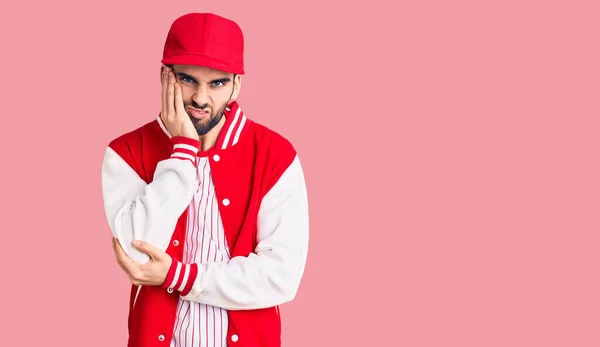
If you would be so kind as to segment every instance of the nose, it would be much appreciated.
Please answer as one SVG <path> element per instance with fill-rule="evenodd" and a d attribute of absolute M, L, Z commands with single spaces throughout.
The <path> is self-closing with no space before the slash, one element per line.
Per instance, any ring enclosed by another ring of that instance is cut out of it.
<path fill-rule="evenodd" d="M 210 96 L 205 86 L 200 86 L 200 87 L 196 89 L 192 97 L 195 103 L 201 107 L 207 104 L 209 104 Z"/>

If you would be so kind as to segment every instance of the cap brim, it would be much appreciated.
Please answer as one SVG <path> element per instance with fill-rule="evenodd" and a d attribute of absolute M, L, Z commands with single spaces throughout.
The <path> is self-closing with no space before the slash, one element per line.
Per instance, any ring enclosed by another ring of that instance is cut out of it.
<path fill-rule="evenodd" d="M 223 71 L 241 75 L 245 73 L 244 69 L 237 68 L 232 66 L 228 63 L 218 59 L 201 55 L 180 55 L 176 56 L 166 57 L 161 60 L 162 64 L 169 65 L 173 64 L 178 65 L 192 65 L 203 66 Z"/>

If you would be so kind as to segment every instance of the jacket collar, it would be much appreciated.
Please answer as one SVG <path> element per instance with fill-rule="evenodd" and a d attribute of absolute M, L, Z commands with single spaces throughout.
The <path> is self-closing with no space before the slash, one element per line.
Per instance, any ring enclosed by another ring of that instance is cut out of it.
<path fill-rule="evenodd" d="M 213 150 L 217 151 L 224 150 L 233 146 L 236 145 L 246 132 L 248 129 L 251 122 L 246 116 L 239 106 L 238 101 L 234 101 L 229 103 L 224 112 L 225 123 L 218 136 Z M 159 115 L 156 120 L 163 131 L 170 139 L 172 136 L 167 129 Z"/>

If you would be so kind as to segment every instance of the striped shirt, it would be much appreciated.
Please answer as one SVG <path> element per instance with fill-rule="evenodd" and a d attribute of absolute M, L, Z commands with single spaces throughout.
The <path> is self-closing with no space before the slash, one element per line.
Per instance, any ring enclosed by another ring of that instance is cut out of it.
<path fill-rule="evenodd" d="M 210 164 L 207 157 L 199 156 L 197 162 L 197 174 L 198 188 L 189 207 L 188 222 L 182 263 L 228 262 L 230 258 L 229 251 L 222 223 L 211 175 Z M 179 298 L 171 347 L 227 347 L 228 318 L 226 310 L 218 307 L 210 306 Z"/>

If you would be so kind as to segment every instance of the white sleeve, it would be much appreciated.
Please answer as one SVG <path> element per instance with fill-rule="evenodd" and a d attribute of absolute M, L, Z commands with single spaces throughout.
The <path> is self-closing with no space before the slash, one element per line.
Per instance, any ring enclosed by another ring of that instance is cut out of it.
<path fill-rule="evenodd" d="M 178 219 L 188 206 L 195 191 L 197 175 L 195 164 L 198 147 L 192 139 L 176 137 L 172 139 L 174 145 L 171 157 L 158 162 L 152 182 L 148 185 L 111 147 L 107 148 L 102 164 L 102 190 L 105 213 L 113 236 L 118 239 L 126 254 L 134 261 L 141 264 L 146 263 L 149 259 L 148 255 L 139 251 L 132 246 L 133 239 L 143 240 L 165 251 L 168 246 Z"/>
<path fill-rule="evenodd" d="M 259 309 L 276 306 L 292 300 L 297 293 L 304 270 L 307 256 L 309 236 L 309 215 L 307 194 L 304 176 L 299 159 L 296 157 L 293 162 L 282 175 L 279 180 L 265 196 L 261 204 L 258 216 L 257 245 L 255 252 L 245 257 L 240 256 L 232 258 L 228 263 L 184 264 L 177 262 L 172 268 L 178 268 L 176 277 L 181 274 L 188 274 L 181 285 L 172 289 L 187 288 L 180 292 L 182 299 L 233 310 Z M 178 282 L 178 278 L 173 278 L 171 288 Z"/>

